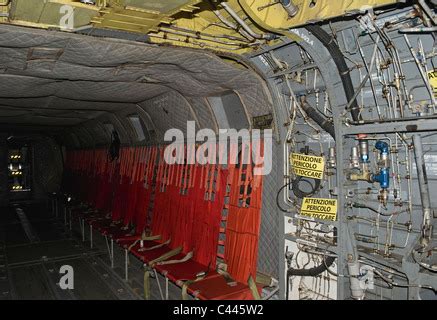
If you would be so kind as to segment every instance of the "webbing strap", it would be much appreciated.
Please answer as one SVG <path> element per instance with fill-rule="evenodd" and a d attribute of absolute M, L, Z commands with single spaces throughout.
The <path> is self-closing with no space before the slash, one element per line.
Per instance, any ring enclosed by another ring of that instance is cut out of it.
<path fill-rule="evenodd" d="M 150 262 L 146 265 L 145 264 L 144 283 L 143 282 L 144 289 L 143 287 L 144 293 L 144 298 L 147 300 L 151 299 L 150 298 L 150 269 L 148 268 L 153 268 L 153 266 L 178 254 L 182 251 L 182 247 L 179 247 L 169 252 Z"/>
<path fill-rule="evenodd" d="M 259 272 L 257 272 L 256 277 L 256 283 L 263 285 L 265 287 L 272 287 L 273 285 L 273 278 L 270 276 L 266 274 Z"/>
<path fill-rule="evenodd" d="M 147 269 L 146 268 L 144 275 L 143 283 L 144 299 L 146 300 L 150 300 L 150 271 Z"/>
<path fill-rule="evenodd" d="M 147 264 L 151 267 L 152 267 L 157 263 L 168 259 L 178 254 L 182 251 L 182 247 L 177 247 L 179 248 L 174 249 L 159 257 L 154 260 L 151 261 Z"/>
<path fill-rule="evenodd" d="M 193 256 L 193 252 L 189 252 L 184 258 L 177 260 L 170 260 L 162 261 L 155 264 L 157 265 L 166 265 L 182 263 L 189 261 Z"/>
<path fill-rule="evenodd" d="M 154 250 L 165 246 L 170 244 L 171 240 L 172 239 L 170 239 L 165 242 L 151 247 L 146 247 L 138 249 L 138 252 L 142 252 Z"/>
<path fill-rule="evenodd" d="M 228 272 L 223 270 L 219 268 L 218 267 L 217 271 L 219 274 L 223 276 L 228 285 L 232 287 L 237 285 L 237 283 Z"/>
<path fill-rule="evenodd" d="M 161 235 L 159 235 L 147 237 L 143 234 L 143 236 L 135 241 L 134 242 L 134 243 L 129 246 L 127 250 L 128 250 L 129 253 L 131 251 L 133 247 L 135 247 L 138 242 L 143 241 L 152 241 L 159 240 L 161 239 Z"/>
<path fill-rule="evenodd" d="M 189 286 L 195 283 L 204 279 L 207 275 L 206 271 L 205 273 L 193 280 L 191 280 L 185 281 L 182 287 L 182 300 L 189 300 L 189 296 L 188 291 Z"/>
<path fill-rule="evenodd" d="M 248 285 L 255 300 L 261 300 L 260 294 L 259 294 L 257 286 L 252 276 L 253 275 L 250 275 L 248 281 Z"/>

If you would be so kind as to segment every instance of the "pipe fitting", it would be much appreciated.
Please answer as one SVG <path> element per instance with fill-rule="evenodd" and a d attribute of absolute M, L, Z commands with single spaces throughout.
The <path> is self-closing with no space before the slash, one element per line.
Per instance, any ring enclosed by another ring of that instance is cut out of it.
<path fill-rule="evenodd" d="M 290 18 L 292 18 L 296 16 L 300 10 L 298 6 L 293 3 L 293 0 L 281 0 L 280 2 L 285 10 L 286 10 Z"/>
<path fill-rule="evenodd" d="M 371 177 L 372 182 L 376 182 L 380 184 L 381 189 L 388 189 L 390 184 L 390 177 L 389 168 L 382 168 L 378 174 L 373 174 Z"/>
<path fill-rule="evenodd" d="M 375 145 L 375 148 L 381 152 L 381 154 L 389 155 L 389 146 L 386 142 L 382 141 L 377 141 Z"/>

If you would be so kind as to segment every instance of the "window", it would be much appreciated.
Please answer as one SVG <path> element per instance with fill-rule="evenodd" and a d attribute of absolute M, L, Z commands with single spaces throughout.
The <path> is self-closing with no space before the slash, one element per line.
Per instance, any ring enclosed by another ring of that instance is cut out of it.
<path fill-rule="evenodd" d="M 139 116 L 140 115 L 129 115 L 128 118 L 137 136 L 138 141 L 142 141 L 146 140 L 144 126 Z"/>

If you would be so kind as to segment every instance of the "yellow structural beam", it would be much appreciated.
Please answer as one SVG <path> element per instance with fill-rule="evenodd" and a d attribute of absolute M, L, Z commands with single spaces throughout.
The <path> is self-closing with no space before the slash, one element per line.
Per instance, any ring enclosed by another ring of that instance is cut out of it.
<path fill-rule="evenodd" d="M 267 34 L 285 35 L 297 41 L 297 36 L 290 29 L 318 21 L 325 21 L 336 17 L 355 14 L 373 8 L 394 4 L 397 0 L 351 0 L 343 1 L 321 0 L 293 0 L 293 4 L 297 7 L 296 15 L 291 16 L 278 0 L 231 0 L 225 1 L 234 14 L 230 14 L 219 2 L 205 0 L 96 0 L 94 5 L 81 3 L 80 0 L 0 0 L 0 23 L 6 23 L 43 28 L 55 28 L 71 32 L 90 27 L 125 31 L 149 35 L 152 43 L 205 49 L 242 54 L 255 50 L 262 45 L 272 45 L 281 40 L 262 37 Z M 245 23 L 244 27 L 235 19 L 236 15 Z"/>
<path fill-rule="evenodd" d="M 0 23 L 4 23 L 8 21 L 10 5 L 9 0 L 0 0 Z"/>
<path fill-rule="evenodd" d="M 278 30 L 287 30 L 307 24 L 326 20 L 346 15 L 350 15 L 364 12 L 369 9 L 393 4 L 399 2 L 396 0 L 351 0 L 343 1 L 321 0 L 293 0 L 292 2 L 298 9 L 297 13 L 292 17 L 277 0 L 238 0 L 239 4 L 249 16 L 261 26 L 271 31 Z"/>

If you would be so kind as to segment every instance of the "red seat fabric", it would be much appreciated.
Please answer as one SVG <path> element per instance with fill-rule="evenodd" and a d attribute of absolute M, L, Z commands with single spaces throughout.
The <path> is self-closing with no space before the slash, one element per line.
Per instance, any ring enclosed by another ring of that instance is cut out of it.
<path fill-rule="evenodd" d="M 166 254 L 172 250 L 171 248 L 165 245 L 158 248 L 156 248 L 152 250 L 141 251 L 141 247 L 140 247 L 139 243 L 132 248 L 130 252 L 136 257 L 145 263 L 148 263 L 154 260 L 159 258 L 165 254 Z M 154 241 L 148 241 L 146 245 L 146 248 L 150 248 L 154 246 L 161 245 L 161 243 Z"/>
<path fill-rule="evenodd" d="M 106 214 L 84 216 L 87 222 L 103 234 L 110 237 L 146 264 L 179 247 L 182 251 L 168 260 L 182 260 L 188 253 L 193 252 L 193 257 L 188 261 L 170 264 L 157 264 L 154 268 L 172 281 L 180 285 L 185 281 L 196 279 L 199 273 L 208 272 L 206 278 L 190 285 L 187 291 L 200 299 L 254 299 L 246 283 L 250 276 L 256 277 L 258 242 L 261 215 L 262 177 L 252 175 L 253 165 L 238 166 L 232 165 L 226 171 L 219 165 L 170 164 L 164 159 L 165 147 L 143 147 L 139 148 L 122 148 L 119 160 L 113 163 L 104 158 L 102 150 L 72 152 L 67 158 L 67 170 L 66 179 L 73 184 L 70 188 L 81 198 L 89 202 L 102 211 L 113 212 L 109 219 Z M 230 286 L 223 276 L 215 272 L 222 214 L 228 183 L 230 187 L 226 232 L 224 259 L 231 277 L 236 280 L 236 286 Z M 160 247 L 144 251 L 139 240 L 144 231 L 150 227 L 150 235 L 160 235 L 161 239 L 154 241 L 142 241 L 143 248 Z M 149 209 L 153 198 L 153 210 Z M 149 210 L 152 218 L 149 225 Z M 99 163 L 104 166 L 98 169 Z"/>
<path fill-rule="evenodd" d="M 173 264 L 167 264 L 159 265 L 161 264 L 156 265 L 155 269 L 166 277 L 171 281 L 177 284 L 181 284 L 180 282 L 196 279 L 200 273 L 205 272 L 209 276 L 217 274 L 213 266 L 206 266 L 195 261 L 191 259 L 191 260 L 185 262 Z M 181 259 L 185 256 L 181 254 L 177 256 L 170 259 L 174 260 Z"/>
<path fill-rule="evenodd" d="M 188 291 L 191 294 L 195 297 L 201 300 L 253 300 L 254 298 L 248 286 L 239 282 L 232 286 L 227 283 L 225 278 L 221 274 L 216 274 L 194 283 L 189 286 Z"/>
<path fill-rule="evenodd" d="M 230 196 L 226 232 L 225 252 L 224 258 L 228 267 L 227 270 L 235 280 L 246 284 L 250 276 L 256 279 L 257 266 L 258 244 L 261 220 L 262 192 L 262 184 L 263 176 L 253 176 L 254 165 L 250 165 L 234 166 L 230 168 L 231 172 L 232 186 Z M 240 156 L 244 159 L 244 151 Z"/>

